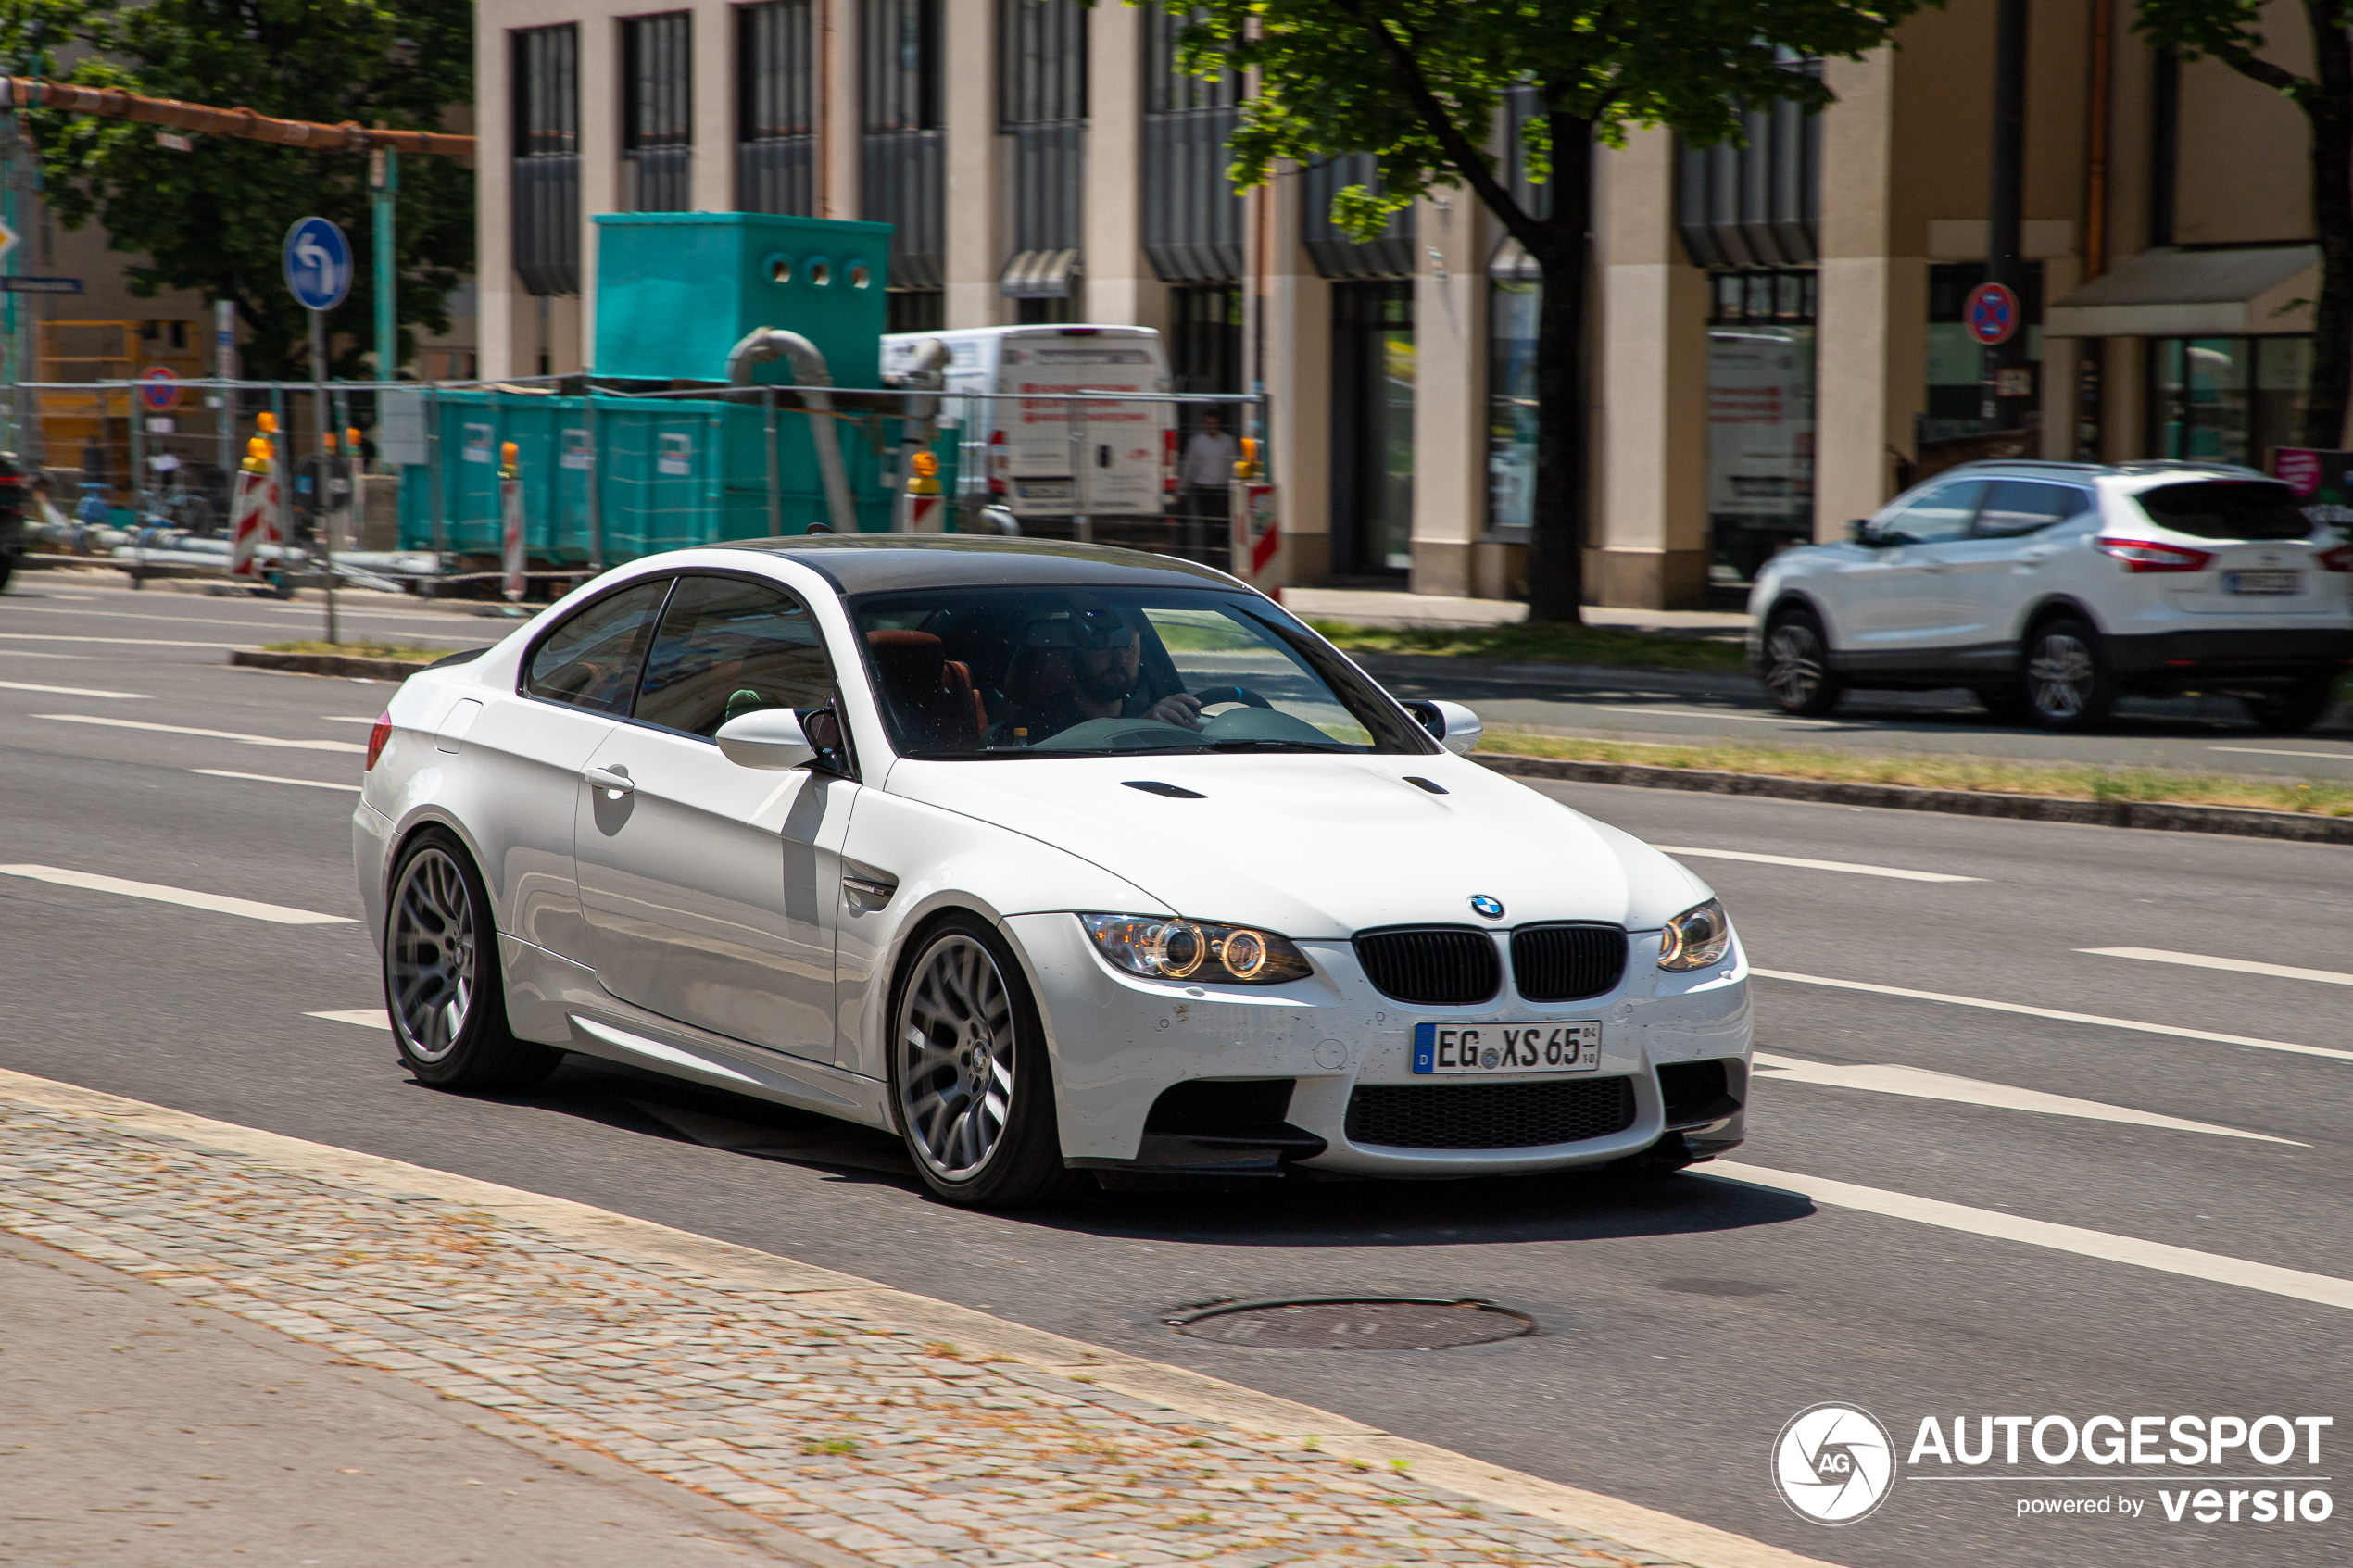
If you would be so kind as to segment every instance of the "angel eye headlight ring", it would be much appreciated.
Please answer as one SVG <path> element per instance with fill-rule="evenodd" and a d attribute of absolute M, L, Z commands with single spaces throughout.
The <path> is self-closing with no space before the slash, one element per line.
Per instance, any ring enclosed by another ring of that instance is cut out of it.
<path fill-rule="evenodd" d="M 1209 957 L 1209 942 L 1200 927 L 1189 922 L 1180 920 L 1168 922 L 1159 926 L 1146 945 L 1146 957 L 1160 973 L 1171 978 L 1189 978 L 1199 971 Z"/>

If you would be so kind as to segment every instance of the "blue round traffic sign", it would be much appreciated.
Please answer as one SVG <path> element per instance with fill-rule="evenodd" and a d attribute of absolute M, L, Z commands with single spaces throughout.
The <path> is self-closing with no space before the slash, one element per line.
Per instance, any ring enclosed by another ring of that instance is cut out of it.
<path fill-rule="evenodd" d="M 1973 339 L 1988 348 L 2007 342 L 2016 332 L 2020 322 L 2021 309 L 2015 292 L 2004 284 L 1990 282 L 1979 284 L 1969 295 L 1964 306 L 1964 320 Z"/>
<path fill-rule="evenodd" d="M 340 305 L 347 295 L 355 274 L 350 245 L 341 228 L 326 219 L 308 217 L 296 221 L 286 232 L 282 256 L 285 282 L 297 302 L 309 310 L 330 310 Z"/>

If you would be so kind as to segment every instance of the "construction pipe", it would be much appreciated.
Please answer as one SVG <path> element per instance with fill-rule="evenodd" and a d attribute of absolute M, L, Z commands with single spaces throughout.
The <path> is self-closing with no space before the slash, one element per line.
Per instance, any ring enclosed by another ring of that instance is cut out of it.
<path fill-rule="evenodd" d="M 335 125 L 269 118 L 245 107 L 228 109 L 119 91 L 14 76 L 6 78 L 9 108 L 44 108 L 145 123 L 178 131 L 362 154 L 380 148 L 400 153 L 459 157 L 474 156 L 476 138 L 436 132 L 365 128 L 349 121 Z"/>
<path fill-rule="evenodd" d="M 914 497 L 911 488 L 915 456 L 928 448 L 935 437 L 940 400 L 937 395 L 904 399 L 901 445 L 895 480 L 900 493 L 894 504 L 893 531 L 913 532 Z M 944 372 L 952 360 L 952 350 L 939 338 L 925 338 L 913 345 L 911 359 L 902 373 L 887 380 L 887 384 L 935 392 L 944 386 Z"/>
<path fill-rule="evenodd" d="M 824 491 L 831 529 L 839 535 L 856 533 L 858 526 L 837 432 L 833 428 L 830 372 L 822 352 L 803 335 L 781 329 L 757 328 L 731 348 L 726 365 L 731 386 L 749 387 L 757 366 L 782 358 L 790 362 L 798 390 L 807 409 Z"/>

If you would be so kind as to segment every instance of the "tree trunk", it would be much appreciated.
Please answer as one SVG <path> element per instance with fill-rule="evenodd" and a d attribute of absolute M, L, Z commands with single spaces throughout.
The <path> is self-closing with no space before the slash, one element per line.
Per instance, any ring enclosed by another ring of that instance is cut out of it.
<path fill-rule="evenodd" d="M 2310 167 L 2313 217 L 2322 254 L 2322 287 L 2315 313 L 2314 359 L 2303 434 L 2306 446 L 2332 450 L 2344 446 L 2348 399 L 2353 397 L 2353 45 L 2344 29 L 2325 22 L 2334 6 L 2309 5 L 2315 48 L 2315 75 L 2322 90 L 2304 101 L 2311 133 Z"/>
<path fill-rule="evenodd" d="M 1583 560 L 1590 510 L 1590 420 L 1587 407 L 1592 139 L 1590 126 L 1579 120 L 1578 136 L 1554 138 L 1551 216 L 1541 223 L 1541 243 L 1527 247 L 1543 274 L 1535 370 L 1538 455 L 1529 557 L 1529 621 L 1573 624 L 1581 622 Z"/>

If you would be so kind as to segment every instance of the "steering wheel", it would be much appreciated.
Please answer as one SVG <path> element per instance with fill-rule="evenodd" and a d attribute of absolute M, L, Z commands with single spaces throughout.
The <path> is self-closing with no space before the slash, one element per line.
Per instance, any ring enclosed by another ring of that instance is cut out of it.
<path fill-rule="evenodd" d="M 1236 685 L 1210 687 L 1194 694 L 1195 698 L 1205 707 L 1225 703 L 1239 702 L 1257 709 L 1272 709 L 1271 703 L 1254 691 Z"/>

